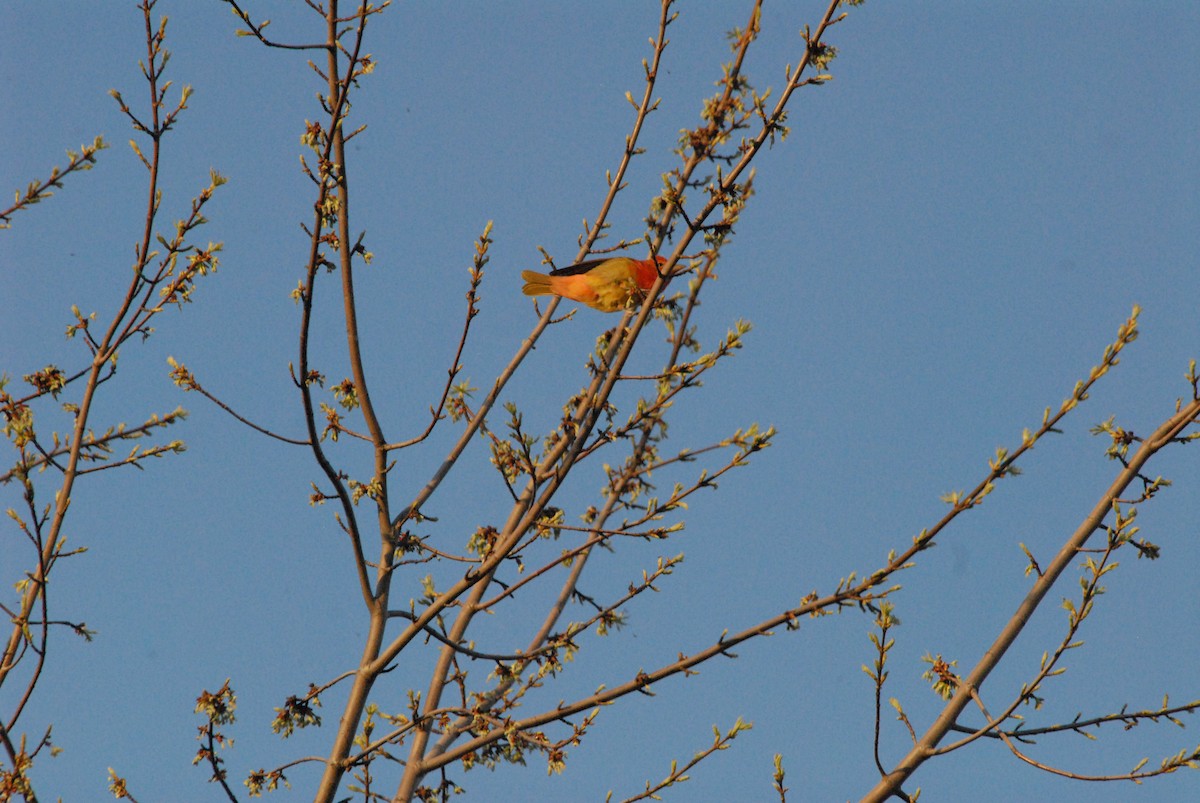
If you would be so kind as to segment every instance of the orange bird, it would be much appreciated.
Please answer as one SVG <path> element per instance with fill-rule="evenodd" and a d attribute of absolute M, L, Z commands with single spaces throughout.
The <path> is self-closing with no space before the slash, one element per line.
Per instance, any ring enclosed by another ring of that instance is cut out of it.
<path fill-rule="evenodd" d="M 523 293 L 528 296 L 556 295 L 582 303 L 606 313 L 625 309 L 630 300 L 649 291 L 659 276 L 659 268 L 667 263 L 666 257 L 658 256 L 653 259 L 637 260 L 627 257 L 616 257 L 589 261 L 554 270 L 548 275 L 529 270 L 523 271 L 521 275 L 525 282 Z"/>

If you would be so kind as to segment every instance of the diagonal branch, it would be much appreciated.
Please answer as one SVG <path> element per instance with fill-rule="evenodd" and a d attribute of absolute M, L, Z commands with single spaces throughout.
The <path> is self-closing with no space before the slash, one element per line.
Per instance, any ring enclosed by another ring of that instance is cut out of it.
<path fill-rule="evenodd" d="M 895 793 L 922 764 L 936 753 L 938 744 L 951 729 L 970 701 L 972 690 L 979 689 L 1024 628 L 1043 599 L 1112 509 L 1113 503 L 1138 476 L 1145 464 L 1162 448 L 1176 438 L 1200 416 L 1200 401 L 1193 400 L 1164 422 L 1147 438 L 1097 502 L 1093 508 L 1034 584 L 1008 623 L 962 683 L 942 712 L 908 753 L 863 799 L 880 803 Z"/>

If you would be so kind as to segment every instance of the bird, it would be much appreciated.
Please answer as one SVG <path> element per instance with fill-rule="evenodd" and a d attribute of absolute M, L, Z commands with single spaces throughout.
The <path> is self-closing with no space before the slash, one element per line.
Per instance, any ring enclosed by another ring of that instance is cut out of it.
<path fill-rule="evenodd" d="M 555 295 L 579 302 L 603 312 L 612 312 L 626 309 L 631 300 L 646 293 L 660 276 L 660 268 L 668 262 L 662 255 L 640 261 L 629 257 L 614 257 L 588 261 L 555 270 L 545 274 L 530 270 L 523 271 L 521 276 L 524 281 L 523 293 L 528 296 Z"/>

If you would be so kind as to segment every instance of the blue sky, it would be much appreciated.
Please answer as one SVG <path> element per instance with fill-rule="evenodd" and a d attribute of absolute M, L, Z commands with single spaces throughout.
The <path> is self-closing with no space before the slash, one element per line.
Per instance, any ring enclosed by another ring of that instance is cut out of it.
<path fill-rule="evenodd" d="M 692 503 L 684 533 L 669 544 L 636 544 L 596 559 L 588 593 L 618 594 L 660 555 L 688 555 L 660 592 L 629 606 L 627 628 L 591 643 L 546 704 L 659 666 L 875 566 L 943 514 L 942 493 L 975 485 L 997 445 L 1013 446 L 1085 376 L 1136 302 L 1143 335 L 1056 437 L 1044 442 L 980 509 L 965 517 L 901 579 L 889 688 L 920 730 L 940 706 L 920 677 L 927 651 L 972 666 L 1029 587 L 1018 542 L 1048 558 L 1115 474 L 1090 426 L 1111 416 L 1134 432 L 1150 431 L 1189 390 L 1182 376 L 1200 350 L 1195 278 L 1200 242 L 1200 8 L 1191 3 L 866 3 L 832 31 L 834 80 L 793 97 L 790 138 L 757 160 L 756 190 L 701 310 L 701 338 L 710 346 L 739 318 L 755 324 L 744 348 L 676 407 L 669 445 L 700 447 L 754 421 L 780 429 L 775 446 Z M 240 699 L 230 776 L 325 750 L 342 700 L 325 696 L 326 727 L 282 743 L 268 729 L 274 706 L 356 662 L 366 622 L 331 510 L 306 504 L 317 470 L 305 453 L 259 436 L 167 381 L 167 356 L 183 360 L 212 391 L 261 424 L 299 436 L 302 419 L 286 366 L 295 359 L 298 314 L 288 295 L 302 275 L 312 195 L 297 166 L 304 121 L 319 115 L 305 55 L 272 52 L 234 34 L 237 22 L 222 3 L 162 0 L 155 13 L 170 16 L 168 77 L 197 91 L 166 146 L 163 221 L 176 219 L 214 167 L 231 179 L 212 202 L 201 237 L 225 242 L 220 272 L 203 282 L 191 307 L 160 319 L 155 337 L 123 351 L 120 373 L 95 410 L 97 428 L 185 405 L 187 453 L 148 467 L 87 477 L 73 499 L 68 538 L 90 551 L 58 566 L 53 612 L 99 631 L 93 644 L 60 635 L 22 729 L 34 734 L 51 722 L 62 754 L 37 767 L 42 799 L 102 800 L 107 766 L 126 776 L 139 800 L 205 800 L 214 794 L 194 767 L 194 697 L 230 677 Z M 463 374 L 486 389 L 536 321 L 518 279 L 546 247 L 562 265 L 574 256 L 583 218 L 594 218 L 629 125 L 657 12 L 654 3 L 493 4 L 397 4 L 370 26 L 366 47 L 380 63 L 357 96 L 352 120 L 369 126 L 349 147 L 355 221 L 376 261 L 357 275 L 373 393 L 397 441 L 423 427 L 458 337 L 473 240 L 491 219 L 495 241 Z M 24 3 L 0 11 L 2 186 L 17 190 L 100 133 L 113 144 L 97 165 L 0 234 L 0 370 L 16 378 L 49 364 L 80 365 L 80 344 L 62 340 L 71 303 L 104 316 L 123 292 L 144 205 L 144 179 L 109 88 L 144 106 L 142 19 L 131 4 Z M 869 617 L 849 612 L 739 647 L 739 656 L 605 710 L 560 777 L 539 766 L 455 775 L 476 800 L 595 800 L 631 796 L 741 717 L 755 725 L 666 800 L 771 800 L 771 756 L 782 752 L 794 800 L 853 800 L 872 786 Z M 1157 563 L 1122 557 L 1076 651 L 1029 725 L 1200 698 L 1195 675 L 1200 466 L 1190 449 L 1172 449 L 1151 466 L 1177 484 L 1141 511 L 1142 534 L 1164 548 Z M 727 53 L 723 32 L 746 21 L 742 3 L 682 5 L 638 160 L 611 219 L 613 237 L 635 238 L 680 129 L 694 124 Z M 1086 785 L 1045 776 L 989 743 L 928 763 L 914 780 L 932 800 L 1174 801 L 1199 794 L 1195 772 L 1135 785 Z M 613 318 L 585 309 L 547 335 L 503 396 L 548 430 L 564 399 L 584 382 L 583 358 Z M 1145 725 L 1042 740 L 1036 758 L 1081 773 L 1119 772 L 1200 744 L 1195 729 Z M 437 536 L 453 541 L 504 515 L 507 495 L 479 448 L 439 496 Z M 747 70 L 756 88 L 778 87 L 803 48 L 796 32 L 824 9 L 807 3 L 768 3 Z M 1000 708 L 1063 635 L 1062 597 L 1078 591 L 1068 574 L 984 689 Z M 278 39 L 315 41 L 320 23 L 298 3 L 248 3 Z M 424 448 L 403 453 L 393 486 L 418 489 L 459 431 L 447 421 Z M 341 320 L 332 304 L 320 310 L 315 353 L 331 377 L 343 376 Z M 424 685 L 420 659 L 377 688 L 380 707 L 400 709 L 409 683 Z M 24 547 L 9 530 L 0 537 L 0 569 L 8 589 L 28 563 Z M 491 622 L 480 641 L 501 650 L 524 642 L 525 622 Z M 562 500 L 576 514 L 597 498 L 595 467 Z M 907 750 L 905 729 L 884 714 L 884 764 Z M 299 768 L 281 799 L 305 800 L 316 774 Z M 647 361 L 662 351 L 657 330 L 642 339 Z"/>

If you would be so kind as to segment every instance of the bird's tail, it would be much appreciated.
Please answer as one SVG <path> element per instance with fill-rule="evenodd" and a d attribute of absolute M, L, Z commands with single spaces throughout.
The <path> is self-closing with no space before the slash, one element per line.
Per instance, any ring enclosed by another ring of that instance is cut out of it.
<path fill-rule="evenodd" d="M 548 275 L 529 270 L 524 270 L 521 275 L 525 282 L 523 289 L 523 293 L 528 296 L 550 295 L 552 292 L 550 285 L 550 276 Z"/>

